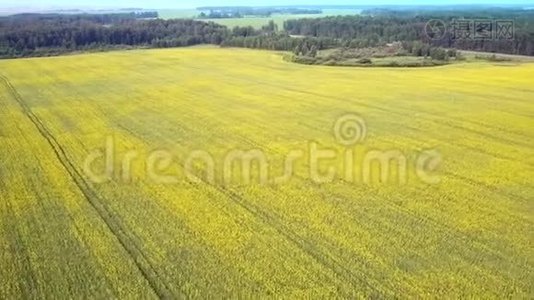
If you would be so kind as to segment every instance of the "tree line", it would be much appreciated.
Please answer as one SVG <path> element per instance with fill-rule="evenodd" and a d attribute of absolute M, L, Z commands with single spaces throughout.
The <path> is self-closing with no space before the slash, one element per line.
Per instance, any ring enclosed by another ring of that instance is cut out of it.
<path fill-rule="evenodd" d="M 157 13 L 150 12 L 92 15 L 88 14 L 73 15 L 59 14 L 26 14 L 0 18 L 0 58 L 53 55 L 80 50 L 101 49 L 128 47 L 177 47 L 201 44 L 212 44 L 227 47 L 241 47 L 274 50 L 291 51 L 299 55 L 312 56 L 320 50 L 335 48 L 352 48 L 356 49 L 385 46 L 391 43 L 402 42 L 408 53 L 417 56 L 440 57 L 452 55 L 441 48 L 472 50 L 515 54 L 534 55 L 534 11 L 462 11 L 410 11 L 373 10 L 361 15 L 287 20 L 284 24 L 284 28 L 280 28 L 272 21 L 258 30 L 250 26 L 229 28 L 215 23 L 188 19 L 178 19 L 166 20 L 157 19 Z M 457 39 L 448 32 L 440 39 L 433 39 L 428 36 L 425 27 L 429 19 L 440 19 L 451 23 L 459 14 L 473 19 L 477 16 L 504 20 L 513 18 L 515 28 L 513 40 L 494 40 Z"/>
<path fill-rule="evenodd" d="M 461 10 L 439 11 L 427 10 L 421 11 L 380 9 L 367 11 L 361 15 L 289 20 L 285 22 L 284 29 L 288 34 L 313 37 L 327 37 L 342 40 L 344 44 L 354 47 L 375 47 L 398 41 L 405 42 L 419 41 L 435 47 L 452 48 L 467 50 L 526 55 L 534 56 L 534 10 L 524 10 L 503 9 L 495 10 Z M 443 36 L 436 38 L 429 34 L 428 22 L 432 20 L 440 20 L 444 26 Z M 498 36 L 497 21 L 507 21 L 511 27 L 510 36 Z M 488 38 L 477 37 L 477 24 L 484 25 L 491 27 L 486 27 L 492 36 Z M 467 32 L 457 25 L 463 23 L 467 27 Z M 459 38 L 459 33 L 468 35 Z"/>
<path fill-rule="evenodd" d="M 153 19 L 147 20 L 141 19 L 137 16 L 82 16 L 63 15 L 54 17 L 46 16 L 23 16 L 19 18 L 0 18 L 0 57 L 40 56 L 89 49 L 101 49 L 132 46 L 163 47 L 187 46 L 201 44 L 221 44 L 229 33 L 226 27 L 213 23 L 179 19 L 169 20 Z"/>

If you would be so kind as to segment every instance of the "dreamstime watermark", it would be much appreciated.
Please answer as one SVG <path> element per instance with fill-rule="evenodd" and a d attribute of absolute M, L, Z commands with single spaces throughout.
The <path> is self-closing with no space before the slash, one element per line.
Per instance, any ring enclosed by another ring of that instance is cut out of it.
<path fill-rule="evenodd" d="M 424 31 L 427 38 L 434 41 L 447 39 L 458 40 L 513 40 L 515 36 L 515 28 L 513 20 L 478 19 L 456 19 L 449 22 L 438 19 L 432 19 L 425 24 Z"/>
<path fill-rule="evenodd" d="M 104 149 L 93 150 L 84 161 L 84 173 L 92 182 L 97 184 L 112 181 L 130 183 L 142 178 L 156 184 L 175 184 L 187 179 L 188 182 L 230 185 L 248 185 L 252 184 L 271 185 L 280 185 L 288 183 L 296 176 L 308 179 L 318 184 L 330 183 L 340 180 L 351 183 L 372 184 L 396 183 L 403 185 L 408 183 L 409 177 L 426 184 L 436 184 L 440 182 L 439 170 L 442 160 L 440 153 L 435 149 L 406 153 L 398 149 L 378 150 L 370 150 L 364 145 L 368 135 L 367 124 L 363 118 L 355 114 L 346 114 L 337 119 L 333 126 L 333 135 L 337 144 L 336 147 L 327 148 L 315 141 L 308 141 L 301 149 L 296 148 L 287 152 L 280 163 L 273 162 L 262 149 L 231 149 L 220 158 L 205 150 L 195 150 L 184 156 L 176 157 L 171 151 L 165 150 L 150 151 L 143 155 L 138 151 L 130 150 L 121 155 L 117 154 L 114 137 L 107 137 Z"/>

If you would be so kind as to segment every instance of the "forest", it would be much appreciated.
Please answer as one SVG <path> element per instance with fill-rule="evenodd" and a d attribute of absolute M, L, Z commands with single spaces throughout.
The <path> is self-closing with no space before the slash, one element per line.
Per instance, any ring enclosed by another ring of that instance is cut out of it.
<path fill-rule="evenodd" d="M 164 20 L 160 19 L 145 19 L 148 15 L 128 14 L 118 15 L 76 15 L 32 16 L 25 15 L 0 19 L 0 57 L 46 56 L 81 50 L 139 46 L 148 47 L 175 47 L 202 44 L 221 44 L 228 34 L 227 28 L 220 25 L 187 19 Z"/>
<path fill-rule="evenodd" d="M 360 15 L 286 20 L 282 29 L 271 21 L 260 29 L 256 29 L 250 26 L 230 28 L 211 22 L 205 22 L 201 20 L 183 19 L 162 20 L 157 18 L 157 13 L 150 12 L 96 15 L 43 15 L 27 14 L 0 18 L 0 58 L 55 55 L 68 52 L 90 50 L 101 50 L 131 47 L 178 47 L 202 44 L 210 44 L 228 47 L 240 47 L 289 51 L 296 51 L 297 47 L 305 43 L 309 49 L 323 50 L 333 48 L 358 48 L 381 47 L 397 41 L 409 46 L 410 52 L 431 54 L 431 48 L 455 49 L 526 55 L 534 56 L 534 11 L 507 9 L 483 11 L 470 10 L 464 11 L 436 11 L 384 10 L 366 10 Z M 440 20 L 446 27 L 439 39 L 429 34 L 428 28 L 429 20 Z M 503 20 L 513 27 L 510 32 L 512 36 L 497 36 L 497 30 L 502 30 L 494 20 Z M 458 36 L 455 27 L 459 22 L 465 23 L 472 36 L 466 36 L 465 27 L 463 39 Z M 485 33 L 487 38 L 477 38 L 477 34 Z M 492 36 L 488 38 L 488 22 Z M 480 26 L 480 20 L 484 21 L 485 27 Z"/>
<path fill-rule="evenodd" d="M 334 38 L 341 40 L 350 47 L 370 47 L 398 41 L 403 42 L 421 41 L 436 47 L 451 48 L 467 50 L 534 56 L 534 11 L 530 10 L 500 9 L 498 10 L 462 10 L 434 11 L 430 10 L 418 11 L 394 10 L 374 10 L 364 11 L 362 15 L 352 16 L 324 17 L 326 18 L 289 20 L 285 22 L 284 30 L 291 35 Z M 428 23 L 433 20 L 438 20 L 443 26 L 443 35 L 436 38 L 429 34 Z M 500 29 L 500 24 L 510 27 Z"/>

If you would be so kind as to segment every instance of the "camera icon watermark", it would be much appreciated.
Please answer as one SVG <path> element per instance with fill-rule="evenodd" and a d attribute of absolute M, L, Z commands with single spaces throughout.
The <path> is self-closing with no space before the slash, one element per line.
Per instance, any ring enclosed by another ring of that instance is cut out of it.
<path fill-rule="evenodd" d="M 436 19 L 434 19 L 427 22 L 424 28 L 425 35 L 430 39 L 433 40 L 441 40 L 445 38 L 448 30 L 448 26 L 447 23 L 442 20 Z"/>

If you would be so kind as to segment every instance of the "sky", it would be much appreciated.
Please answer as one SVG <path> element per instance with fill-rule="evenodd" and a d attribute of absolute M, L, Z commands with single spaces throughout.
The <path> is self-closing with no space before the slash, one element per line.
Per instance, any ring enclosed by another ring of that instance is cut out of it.
<path fill-rule="evenodd" d="M 118 8 L 129 8 L 133 7 L 146 8 L 193 8 L 201 6 L 257 6 L 280 5 L 319 5 L 323 4 L 334 5 L 439 5 L 476 4 L 515 4 L 529 6 L 534 5 L 534 0 L 447 0 L 387 0 L 301 0 L 207 0 L 199 0 L 195 1 L 189 0 L 182 1 L 178 0 L 73 0 L 0 0 L 0 8 L 14 8 L 18 7 L 31 8 L 101 8 L 109 7 Z"/>

